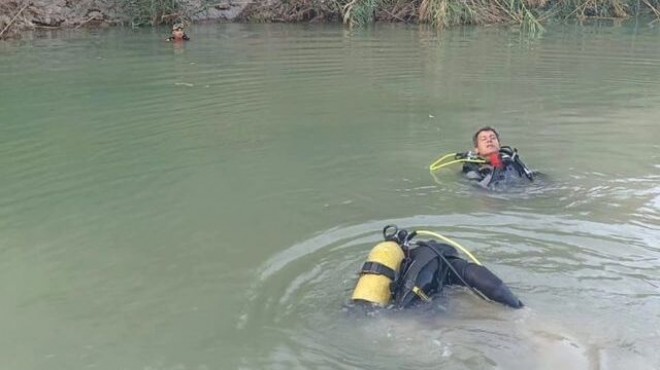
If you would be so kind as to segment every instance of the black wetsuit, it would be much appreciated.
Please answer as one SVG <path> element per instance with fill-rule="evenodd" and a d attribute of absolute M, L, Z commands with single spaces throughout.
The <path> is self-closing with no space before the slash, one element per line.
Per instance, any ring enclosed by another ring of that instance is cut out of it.
<path fill-rule="evenodd" d="M 514 308 L 520 308 L 524 305 L 510 290 L 506 284 L 484 266 L 469 262 L 459 257 L 455 248 L 433 241 L 419 241 L 416 247 L 410 249 L 399 277 L 394 285 L 393 294 L 395 308 L 405 308 L 431 299 L 433 295 L 440 293 L 445 285 L 457 285 L 466 286 L 489 299 Z"/>
<path fill-rule="evenodd" d="M 492 188 L 501 185 L 509 185 L 525 183 L 529 183 L 533 181 L 534 177 L 534 173 L 526 167 L 518 155 L 517 150 L 505 146 L 500 149 L 500 156 L 503 168 L 495 168 L 492 164 L 464 163 L 462 171 L 468 179 L 476 182 L 481 186 L 485 188 Z"/>

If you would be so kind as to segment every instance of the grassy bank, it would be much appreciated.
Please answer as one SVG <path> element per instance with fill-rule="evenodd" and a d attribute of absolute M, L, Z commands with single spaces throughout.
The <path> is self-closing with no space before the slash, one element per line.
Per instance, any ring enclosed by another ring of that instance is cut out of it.
<path fill-rule="evenodd" d="M 152 25 L 171 24 L 177 22 L 199 18 L 199 15 L 205 12 L 209 9 L 219 6 L 223 2 L 220 0 L 115 0 L 119 3 L 119 7 L 125 16 L 124 21 L 134 27 L 139 26 Z M 228 5 L 228 1 L 224 0 L 224 4 Z"/>
<path fill-rule="evenodd" d="M 603 18 L 622 19 L 645 14 L 660 18 L 660 0 L 285 0 L 276 3 L 258 0 L 248 6 L 241 15 L 241 19 L 249 21 L 278 21 L 287 22 L 310 21 L 335 21 L 339 20 L 351 25 L 361 26 L 376 21 L 426 23 L 441 27 L 471 24 L 472 25 L 502 23 L 519 24 L 526 28 L 539 29 L 546 20 Z"/>
<path fill-rule="evenodd" d="M 542 22 L 552 19 L 579 19 L 600 18 L 623 19 L 646 13 L 660 18 L 660 0 L 253 0 L 249 2 L 235 20 L 255 22 L 336 22 L 340 21 L 353 26 L 362 26 L 377 21 L 426 23 L 441 27 L 472 24 L 513 23 L 532 29 L 542 28 Z M 165 23 L 175 18 L 185 17 L 190 8 L 190 0 L 121 0 L 126 11 L 131 15 L 134 24 L 152 24 Z M 197 0 L 198 8 L 219 3 L 213 0 Z"/>
<path fill-rule="evenodd" d="M 121 23 L 133 26 L 168 24 L 176 22 L 207 18 L 251 22 L 341 22 L 353 26 L 363 26 L 376 21 L 426 23 L 440 28 L 468 24 L 472 25 L 501 23 L 516 24 L 531 30 L 541 29 L 544 21 L 560 19 L 623 19 L 640 15 L 650 15 L 660 20 L 660 0 L 66 0 L 66 6 L 78 9 L 90 8 L 84 16 L 88 17 L 90 11 L 95 10 L 95 18 L 71 20 L 64 16 L 61 26 L 81 26 L 92 20 L 105 23 Z M 36 20 L 40 12 L 49 16 L 64 6 L 34 0 L 0 0 L 0 38 L 6 38 L 19 31 L 44 23 Z M 222 14 L 223 9 L 238 9 L 238 11 Z"/>

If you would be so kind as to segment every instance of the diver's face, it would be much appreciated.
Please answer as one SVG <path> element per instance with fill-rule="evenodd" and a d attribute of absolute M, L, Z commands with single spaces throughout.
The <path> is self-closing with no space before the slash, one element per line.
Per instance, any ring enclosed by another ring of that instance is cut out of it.
<path fill-rule="evenodd" d="M 479 156 L 487 156 L 491 154 L 499 152 L 500 148 L 500 144 L 496 134 L 492 131 L 483 131 L 478 134 L 477 139 L 477 146 L 475 150 Z"/>
<path fill-rule="evenodd" d="M 172 31 L 172 36 L 176 39 L 182 39 L 184 35 L 184 33 L 183 29 L 177 28 Z"/>

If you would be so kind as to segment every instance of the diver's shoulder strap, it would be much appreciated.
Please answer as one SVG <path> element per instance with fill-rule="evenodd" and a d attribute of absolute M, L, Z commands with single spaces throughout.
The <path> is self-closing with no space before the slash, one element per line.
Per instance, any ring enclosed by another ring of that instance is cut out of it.
<path fill-rule="evenodd" d="M 407 307 L 417 297 L 425 301 L 431 300 L 427 294 L 422 291 L 417 285 L 418 277 L 421 271 L 426 265 L 437 257 L 434 251 L 429 248 L 418 246 L 410 251 L 409 257 L 406 261 L 406 265 L 402 268 L 402 273 L 393 290 L 393 296 L 395 305 L 400 308 Z"/>
<path fill-rule="evenodd" d="M 417 242 L 418 247 L 424 247 L 429 248 L 437 254 L 440 254 L 447 257 L 454 256 L 458 256 L 457 251 L 454 247 L 444 243 L 439 243 L 433 240 L 427 241 L 421 241 Z"/>
<path fill-rule="evenodd" d="M 509 146 L 501 146 L 499 150 L 499 151 L 501 154 L 505 154 L 513 157 L 513 156 L 517 154 L 517 149 Z"/>
<path fill-rule="evenodd" d="M 520 175 L 525 175 L 530 181 L 534 181 L 534 174 L 524 163 L 520 158 L 517 148 L 512 148 L 509 146 L 502 146 L 500 149 L 500 154 L 507 155 L 514 164 Z"/>
<path fill-rule="evenodd" d="M 443 261 L 439 256 L 450 257 L 458 256 L 456 249 L 446 244 L 438 243 L 434 241 L 418 241 L 416 247 L 410 250 L 409 258 L 402 270 L 402 274 L 395 284 L 394 295 L 394 302 L 400 308 L 408 306 L 416 297 L 424 301 L 431 301 L 429 296 L 434 292 L 425 292 L 419 285 L 418 278 L 423 269 L 433 261 L 438 259 L 438 271 L 444 270 Z M 439 282 L 442 285 L 442 276 Z"/>

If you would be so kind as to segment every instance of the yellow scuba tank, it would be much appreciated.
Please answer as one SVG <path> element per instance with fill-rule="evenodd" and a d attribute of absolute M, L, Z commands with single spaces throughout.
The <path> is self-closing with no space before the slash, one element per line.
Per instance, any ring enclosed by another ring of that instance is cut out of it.
<path fill-rule="evenodd" d="M 365 301 L 376 305 L 385 306 L 389 304 L 391 299 L 391 290 L 390 286 L 392 282 L 398 274 L 402 262 L 405 256 L 401 247 L 395 241 L 386 241 L 378 244 L 371 250 L 360 272 L 360 276 L 358 280 L 352 296 L 352 301 Z"/>

